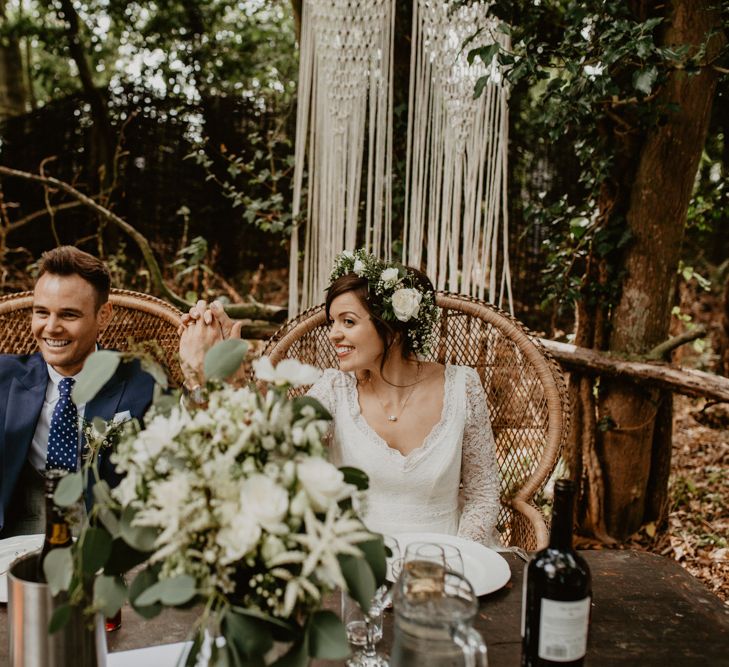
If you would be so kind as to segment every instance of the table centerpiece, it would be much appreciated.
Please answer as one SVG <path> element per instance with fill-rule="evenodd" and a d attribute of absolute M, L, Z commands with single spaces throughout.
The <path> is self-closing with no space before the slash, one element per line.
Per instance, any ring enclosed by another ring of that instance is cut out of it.
<path fill-rule="evenodd" d="M 344 627 L 335 613 L 322 609 L 322 598 L 337 587 L 347 591 L 366 608 L 385 575 L 385 550 L 381 536 L 369 533 L 355 511 L 357 495 L 368 486 L 366 475 L 355 468 L 337 468 L 327 461 L 324 440 L 331 417 L 319 402 L 309 397 L 288 398 L 289 388 L 314 383 L 320 371 L 292 360 L 283 361 L 274 369 L 266 357 L 254 363 L 259 381 L 267 381 L 267 389 L 253 384 L 240 387 L 225 381 L 235 374 L 246 353 L 245 342 L 228 340 L 213 347 L 205 357 L 205 384 L 202 399 L 194 403 L 167 387 L 165 373 L 147 356 L 141 361 L 157 382 L 154 401 L 141 424 L 135 421 L 108 423 L 98 420 L 84 426 L 88 449 L 84 469 L 63 479 L 54 497 L 56 504 L 67 508 L 77 503 L 91 480 L 94 500 L 74 546 L 50 552 L 43 566 L 53 595 L 65 590 L 69 601 L 52 616 L 49 631 L 57 631 L 68 620 L 72 605 L 83 605 L 90 615 L 99 612 L 111 618 L 127 600 L 138 613 L 149 619 L 166 607 L 201 606 L 185 665 L 196 665 L 204 646 L 211 665 L 306 665 L 312 657 L 340 660 L 349 653 Z M 73 392 L 76 403 L 86 402 L 103 386 L 119 364 L 136 355 L 101 350 L 89 358 Z M 121 480 L 114 489 L 98 475 L 99 454 L 108 448 Z M 272 657 L 273 642 L 286 642 L 288 651 L 280 658 Z M 210 636 L 222 636 L 225 641 L 205 641 Z"/>

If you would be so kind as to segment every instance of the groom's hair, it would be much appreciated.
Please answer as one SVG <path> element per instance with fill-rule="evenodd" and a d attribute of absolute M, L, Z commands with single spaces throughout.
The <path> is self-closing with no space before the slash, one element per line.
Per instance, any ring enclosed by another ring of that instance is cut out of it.
<path fill-rule="evenodd" d="M 335 280 L 327 290 L 325 309 L 327 321 L 330 321 L 330 310 L 333 300 L 342 294 L 351 292 L 358 298 L 372 320 L 378 335 L 383 343 L 384 349 L 380 366 L 382 370 L 394 343 L 399 339 L 403 358 L 409 357 L 413 352 L 411 338 L 405 334 L 408 328 L 407 323 L 396 320 L 388 321 L 384 320 L 374 303 L 369 292 L 368 279 L 353 273 L 348 273 Z M 414 282 L 413 286 L 424 294 L 429 293 L 434 294 L 434 288 L 430 280 L 425 273 L 412 267 L 405 267 L 409 273 L 413 274 Z"/>
<path fill-rule="evenodd" d="M 96 293 L 96 305 L 97 309 L 108 300 L 111 282 L 109 270 L 101 260 L 73 246 L 60 246 L 42 254 L 39 264 L 38 278 L 47 273 L 53 275 L 65 276 L 78 275 L 92 286 Z"/>

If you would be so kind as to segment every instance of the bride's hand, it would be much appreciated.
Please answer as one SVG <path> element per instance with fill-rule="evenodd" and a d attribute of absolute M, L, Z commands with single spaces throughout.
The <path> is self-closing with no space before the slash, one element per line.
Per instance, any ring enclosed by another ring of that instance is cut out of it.
<path fill-rule="evenodd" d="M 225 312 L 223 305 L 218 301 L 213 301 L 209 306 L 205 300 L 199 300 L 181 319 L 182 323 L 178 331 L 182 335 L 183 331 L 191 324 L 200 320 L 209 326 L 215 321 L 220 327 L 224 338 L 239 338 L 242 326 L 242 321 L 233 321 Z"/>

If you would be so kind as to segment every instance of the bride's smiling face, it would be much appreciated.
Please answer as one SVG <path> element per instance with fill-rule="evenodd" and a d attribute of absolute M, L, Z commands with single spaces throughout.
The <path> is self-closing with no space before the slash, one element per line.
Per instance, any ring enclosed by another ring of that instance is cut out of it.
<path fill-rule="evenodd" d="M 344 292 L 332 300 L 329 311 L 330 323 L 329 340 L 335 348 L 341 371 L 354 372 L 365 370 L 373 370 L 379 368 L 381 359 L 384 352 L 384 345 L 367 310 L 358 297 L 352 292 Z"/>

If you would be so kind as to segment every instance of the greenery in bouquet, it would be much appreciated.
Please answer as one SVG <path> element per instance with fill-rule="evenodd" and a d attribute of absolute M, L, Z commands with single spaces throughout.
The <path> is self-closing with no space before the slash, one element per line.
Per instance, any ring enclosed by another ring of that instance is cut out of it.
<path fill-rule="evenodd" d="M 322 608 L 323 597 L 338 588 L 346 589 L 365 609 L 385 574 L 385 550 L 381 536 L 368 533 L 354 509 L 356 496 L 367 486 L 367 478 L 359 469 L 337 468 L 327 461 L 324 441 L 332 417 L 311 397 L 288 398 L 289 389 L 315 382 L 319 371 L 289 359 L 273 368 L 266 357 L 254 363 L 258 380 L 268 383 L 265 391 L 253 384 L 239 388 L 223 381 L 236 371 L 246 352 L 243 341 L 226 341 L 211 349 L 205 360 L 206 386 L 201 404 L 187 400 L 176 391 L 158 391 L 143 426 L 134 421 L 107 424 L 97 420 L 85 426 L 89 455 L 83 470 L 65 477 L 54 498 L 61 507 L 77 503 L 90 475 L 95 476 L 95 503 L 73 548 L 55 550 L 45 559 L 44 568 L 53 592 L 68 591 L 70 604 L 86 604 L 88 611 L 112 616 L 126 600 L 144 617 L 153 617 L 165 607 L 200 605 L 201 612 L 194 633 L 193 647 L 186 664 L 195 664 L 207 633 L 224 636 L 224 645 L 210 644 L 210 664 L 263 665 L 274 641 L 288 642 L 292 646 L 276 665 L 306 665 L 311 657 L 340 659 L 349 654 L 345 630 L 337 615 Z M 85 403 L 108 379 L 124 357 L 107 351 L 94 354 L 87 362 L 73 399 Z M 111 459 L 122 478 L 116 489 L 98 478 L 98 456 L 104 447 L 112 447 Z M 63 626 L 71 607 L 63 606 L 51 621 L 51 631 Z"/>

